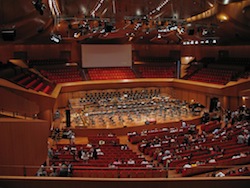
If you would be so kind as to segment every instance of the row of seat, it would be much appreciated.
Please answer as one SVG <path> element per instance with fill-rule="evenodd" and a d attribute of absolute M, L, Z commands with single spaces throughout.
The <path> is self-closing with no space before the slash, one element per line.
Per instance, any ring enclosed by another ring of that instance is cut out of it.
<path fill-rule="evenodd" d="M 173 78 L 175 75 L 175 69 L 174 65 L 172 65 L 168 67 L 162 67 L 146 66 L 142 66 L 138 68 L 138 69 L 140 73 L 142 78 Z"/>
<path fill-rule="evenodd" d="M 194 175 L 203 173 L 213 171 L 216 169 L 216 166 L 220 167 L 225 166 L 239 165 L 246 164 L 250 163 L 250 155 L 248 156 L 235 159 L 230 159 L 232 158 L 222 160 L 217 162 L 213 164 L 208 164 L 197 166 L 199 167 L 188 168 L 182 171 L 182 175 L 183 177 L 192 176 Z"/>
<path fill-rule="evenodd" d="M 83 177 L 102 178 L 164 178 L 168 177 L 167 171 L 165 170 L 143 169 L 138 169 L 134 170 L 130 169 L 111 169 L 101 170 L 95 169 L 97 170 L 93 170 L 85 169 L 87 170 L 78 169 L 74 169 L 73 174 L 74 177 Z"/>
<path fill-rule="evenodd" d="M 44 69 L 40 71 L 44 76 L 53 81 L 56 83 L 73 82 L 79 81 L 83 81 L 83 79 L 81 75 L 80 70 L 79 70 L 75 67 L 64 67 L 66 68 L 50 69 L 44 70 Z"/>
<path fill-rule="evenodd" d="M 92 68 L 88 69 L 88 74 L 91 80 L 101 80 L 118 79 L 132 79 L 136 78 L 136 77 L 133 71 L 130 67 L 119 67 L 115 68 Z"/>
<path fill-rule="evenodd" d="M 216 129 L 222 128 L 221 127 L 221 123 L 218 121 L 212 121 L 208 122 L 204 124 L 203 124 L 200 126 L 201 130 L 206 132 L 207 133 L 214 131 Z"/>
<path fill-rule="evenodd" d="M 173 136 L 177 136 L 186 134 L 189 130 L 188 128 L 184 128 L 173 130 L 171 132 L 171 128 L 168 129 L 156 130 L 153 132 L 149 132 L 145 134 L 140 134 L 128 135 L 128 139 L 132 144 L 136 144 L 142 141 L 143 140 L 148 140 L 153 139 L 156 135 L 158 138 L 162 138 L 166 136 L 170 137 Z"/>
<path fill-rule="evenodd" d="M 13 82 L 27 89 L 31 89 L 35 91 L 39 92 L 39 91 L 44 93 L 49 94 L 53 91 L 54 87 L 53 85 L 39 76 L 33 73 L 29 72 L 30 73 L 21 73 L 17 75 L 10 79 Z"/>
<path fill-rule="evenodd" d="M 54 157 L 50 160 L 50 164 L 58 165 L 60 163 L 65 162 L 69 162 L 77 169 L 85 167 L 91 168 L 92 167 L 109 167 L 110 164 L 114 164 L 116 168 L 117 167 L 129 167 L 133 168 L 138 167 L 145 167 L 147 163 L 145 164 L 141 163 L 146 159 L 144 158 L 139 156 L 125 145 L 119 145 L 119 142 L 117 145 L 109 144 L 105 143 L 105 144 L 99 146 L 98 149 L 98 156 L 96 159 L 92 159 L 91 157 L 84 161 L 80 159 L 76 159 L 78 158 L 76 156 L 79 150 L 82 149 L 86 152 L 90 152 L 92 147 L 96 147 L 94 145 L 90 144 L 86 145 L 79 145 L 81 144 L 71 146 L 66 144 L 58 144 L 57 148 L 58 149 L 54 151 Z M 127 161 L 131 161 L 130 160 L 134 161 L 132 164 Z M 73 146 L 74 150 L 71 150 Z"/>
<path fill-rule="evenodd" d="M 224 85 L 228 83 L 232 78 L 235 73 L 236 75 L 236 72 L 231 70 L 216 69 L 210 68 L 203 68 L 196 72 L 188 78 L 189 80 L 205 82 L 217 84 L 221 84 Z"/>

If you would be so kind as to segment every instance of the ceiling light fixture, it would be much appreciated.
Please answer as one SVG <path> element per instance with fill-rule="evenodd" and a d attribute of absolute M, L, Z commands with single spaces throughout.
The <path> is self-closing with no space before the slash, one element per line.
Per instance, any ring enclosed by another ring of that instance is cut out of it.
<path fill-rule="evenodd" d="M 52 33 L 50 37 L 50 40 L 56 43 L 60 43 L 61 39 L 62 41 L 61 35 L 59 35 Z"/>
<path fill-rule="evenodd" d="M 91 13 L 91 16 L 94 17 L 95 17 L 95 15 L 98 10 L 102 5 L 104 1 L 105 0 L 100 0 L 99 2 Z"/>
<path fill-rule="evenodd" d="M 43 0 L 34 0 L 36 1 L 32 1 L 32 3 L 37 11 L 41 14 L 39 15 L 43 15 L 44 13 L 44 9 L 46 9 L 46 5 L 41 1 Z"/>
<path fill-rule="evenodd" d="M 149 13 L 149 15 L 151 15 L 157 12 L 158 10 L 158 12 L 171 0 L 165 0 L 161 3 L 160 4 L 160 5 Z"/>

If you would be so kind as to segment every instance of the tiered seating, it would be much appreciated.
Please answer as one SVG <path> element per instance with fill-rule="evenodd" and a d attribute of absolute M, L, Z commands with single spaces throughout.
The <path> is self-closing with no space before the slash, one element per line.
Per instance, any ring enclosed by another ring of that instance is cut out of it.
<path fill-rule="evenodd" d="M 250 71 L 247 71 L 243 73 L 239 76 L 242 78 L 246 78 L 246 79 L 250 77 Z"/>
<path fill-rule="evenodd" d="M 186 69 L 186 74 L 184 78 L 183 76 L 183 79 L 187 79 L 196 72 L 200 69 L 200 65 L 193 64 Z"/>
<path fill-rule="evenodd" d="M 217 138 L 217 140 L 213 139 L 210 141 L 205 142 L 206 146 L 211 148 L 214 147 L 219 147 L 221 151 L 215 151 L 209 152 L 205 155 L 200 155 L 200 157 L 196 156 L 193 156 L 192 159 L 186 159 L 171 161 L 170 166 L 174 166 L 179 168 L 181 169 L 186 163 L 193 164 L 191 168 L 187 168 L 183 170 L 182 171 L 182 176 L 190 176 L 206 172 L 214 171 L 215 170 L 214 166 L 226 166 L 242 164 L 248 164 L 250 161 L 250 147 L 245 144 L 237 144 L 236 142 L 236 138 L 240 131 L 241 131 L 241 127 L 239 127 L 235 126 L 235 127 L 225 129 L 221 129 L 223 130 L 217 134 L 219 135 L 223 135 L 225 136 L 220 137 Z M 224 140 L 226 135 L 220 133 L 226 132 L 229 131 L 232 133 L 232 140 L 226 140 L 222 141 L 223 137 L 224 137 Z M 215 159 L 215 163 L 209 163 L 209 159 L 211 159 L 211 158 Z M 245 124 L 245 128 L 248 129 L 249 124 Z M 240 153 L 244 153 L 242 154 L 246 156 L 241 156 Z M 197 163 L 198 160 L 198 165 Z"/>
<path fill-rule="evenodd" d="M 13 77 L 11 78 L 9 78 L 9 80 L 27 89 L 32 89 L 38 92 L 40 91 L 45 93 L 49 94 L 53 91 L 54 87 L 53 84 L 52 84 L 46 80 L 36 74 L 35 74 L 31 72 L 27 71 L 25 72 L 21 72 Z"/>
<path fill-rule="evenodd" d="M 138 69 L 141 74 L 141 77 L 144 78 L 174 78 L 175 76 L 175 67 L 172 63 L 171 65 L 166 67 L 167 66 L 156 66 L 158 67 L 152 66 L 140 66 L 139 69 Z"/>
<path fill-rule="evenodd" d="M 102 80 L 119 79 L 132 79 L 136 78 L 136 77 L 133 71 L 130 67 L 119 67 L 115 68 L 89 68 L 88 70 L 88 74 L 91 80 Z"/>
<path fill-rule="evenodd" d="M 132 144 L 136 144 L 142 141 L 143 140 L 150 140 L 156 137 L 162 138 L 166 136 L 170 137 L 173 136 L 181 136 L 187 133 L 188 132 L 188 128 L 184 129 L 179 129 L 179 130 L 175 128 L 162 128 L 164 129 L 154 130 L 148 131 L 147 133 L 137 134 L 128 134 L 128 139 Z"/>
<path fill-rule="evenodd" d="M 218 121 L 211 121 L 209 122 L 208 122 L 204 124 L 201 125 L 201 130 L 207 132 L 208 133 L 214 131 L 216 129 L 222 128 L 221 127 L 221 123 Z"/>
<path fill-rule="evenodd" d="M 142 178 L 167 177 L 167 171 L 161 168 L 154 168 L 153 163 L 149 162 L 143 156 L 138 155 L 134 152 L 126 145 L 119 145 L 119 139 L 112 133 L 105 135 L 89 136 L 89 142 L 92 144 L 76 144 L 72 145 L 64 144 L 57 144 L 57 149 L 54 150 L 54 155 L 52 159 L 51 158 L 49 163 L 57 166 L 61 163 L 68 164 L 72 164 L 73 168 L 73 177 L 86 177 L 115 178 Z M 97 151 L 97 156 L 96 158 L 90 155 L 88 159 L 79 158 L 79 152 L 83 151 L 89 153 L 89 154 L 93 152 L 93 149 Z"/>
<path fill-rule="evenodd" d="M 245 144 L 237 145 L 237 137 L 240 133 L 242 129 L 242 126 L 232 126 L 228 128 L 224 128 L 220 129 L 221 124 L 217 121 L 211 121 L 206 124 L 202 124 L 201 128 L 206 134 L 199 135 L 185 131 L 181 134 L 178 130 L 169 135 L 168 129 L 153 131 L 153 134 L 149 131 L 144 131 L 142 136 L 135 132 L 128 134 L 128 140 L 136 143 L 140 140 L 143 140 L 138 145 L 139 150 L 145 154 L 152 157 L 164 166 L 168 163 L 169 168 L 175 168 L 178 173 L 182 172 L 182 176 L 190 176 L 202 173 L 216 170 L 215 166 L 242 164 L 246 164 L 250 162 L 250 147 Z M 249 129 L 250 124 L 245 122 L 243 125 L 245 129 Z M 215 159 L 216 163 L 209 163 L 209 159 Z M 188 168 L 182 168 L 187 164 L 191 166 Z M 210 134 L 214 129 L 219 129 L 219 130 Z M 241 153 L 243 157 L 237 157 Z M 134 138 L 139 139 L 134 142 Z"/>
<path fill-rule="evenodd" d="M 143 169 L 137 168 L 139 169 L 134 168 L 131 168 L 127 169 L 90 169 L 74 170 L 74 171 L 73 175 L 76 177 L 83 177 L 102 178 L 166 178 L 168 175 L 166 170 L 161 169 L 153 169 L 141 168 Z"/>
<path fill-rule="evenodd" d="M 88 136 L 88 142 L 92 144 L 101 144 L 99 143 L 104 144 L 119 144 L 119 139 L 114 135 L 110 133 L 111 134 L 105 135 L 102 134 L 98 135 L 94 135 Z"/>
<path fill-rule="evenodd" d="M 74 145 L 70 146 L 65 144 L 57 144 L 57 151 L 53 151 L 55 152 L 54 159 L 50 160 L 50 164 L 58 165 L 60 163 L 71 163 L 73 166 L 73 176 L 76 177 L 103 177 L 101 178 L 116 177 L 126 178 L 131 177 L 135 178 L 144 177 L 166 177 L 168 172 L 164 171 L 166 170 L 149 168 L 146 164 L 141 164 L 141 162 L 146 159 L 140 157 L 126 146 L 127 145 L 122 145 L 118 144 L 116 145 L 104 144 L 98 147 L 99 152 L 101 152 L 97 159 L 90 158 L 85 162 L 76 158 L 76 154 L 80 149 L 84 149 L 86 151 L 90 151 L 92 148 L 87 145 Z M 128 162 L 131 158 L 134 162 L 134 164 L 129 164 Z M 115 164 L 115 161 L 120 161 L 120 164 Z M 110 164 L 114 164 L 111 167 Z M 74 149 L 72 152 L 72 147 Z"/>
<path fill-rule="evenodd" d="M 198 167 L 188 168 L 182 171 L 182 176 L 190 176 L 202 173 L 209 172 L 214 170 L 214 168 L 213 166 L 229 166 L 233 165 L 248 164 L 250 161 L 250 155 L 248 155 L 248 156 L 235 159 L 231 159 L 230 157 L 225 159 L 225 158 L 222 159 L 217 161 L 216 163 L 211 164 L 207 163 L 208 164 L 201 165 Z M 249 147 L 245 150 L 248 150 L 249 152 Z M 211 166 L 212 165 L 212 168 Z M 203 167 L 205 168 L 202 168 Z"/>
<path fill-rule="evenodd" d="M 72 82 L 81 81 L 83 80 L 82 75 L 81 77 L 80 70 L 76 67 L 66 67 L 64 68 L 50 69 L 46 70 L 42 70 L 40 71 L 44 76 L 53 81 L 56 83 Z"/>
<path fill-rule="evenodd" d="M 133 177 L 131 178 L 150 176 L 150 177 L 154 177 L 153 173 L 158 172 L 158 174 L 154 176 L 157 177 L 166 177 L 166 171 L 162 170 L 153 170 L 152 168 L 148 168 L 147 169 L 146 164 L 142 164 L 140 163 L 144 160 L 143 159 L 138 157 L 133 151 L 129 149 L 121 150 L 122 146 L 118 145 L 114 146 L 110 145 L 104 145 L 100 147 L 100 148 L 104 155 L 98 157 L 98 160 L 93 160 L 88 162 L 91 163 L 91 166 L 99 166 L 107 167 L 110 169 L 91 169 L 91 172 L 90 170 L 91 175 L 87 175 L 87 177 L 119 177 L 124 178 Z M 90 171 L 87 167 L 83 168 L 83 165 L 75 165 L 74 168 L 74 176 L 82 176 L 83 172 L 86 176 L 86 171 Z M 117 164 L 114 166 L 110 168 L 108 164 L 114 164 L 114 161 L 121 161 L 121 164 Z M 133 159 L 135 162 L 135 164 L 128 164 L 129 159 Z"/>
<path fill-rule="evenodd" d="M 29 65 L 30 67 L 37 66 L 46 66 L 50 65 L 48 66 L 53 65 L 63 65 L 68 61 L 65 59 L 32 59 L 34 60 L 29 60 L 28 66 Z"/>
<path fill-rule="evenodd" d="M 236 170 L 231 170 L 224 174 L 227 176 L 250 176 L 250 171 L 247 166 L 239 168 Z"/>
<path fill-rule="evenodd" d="M 232 70 L 215 69 L 211 68 L 203 68 L 189 78 L 189 80 L 191 80 L 195 81 L 211 83 L 224 85 L 228 83 L 236 72 Z"/>

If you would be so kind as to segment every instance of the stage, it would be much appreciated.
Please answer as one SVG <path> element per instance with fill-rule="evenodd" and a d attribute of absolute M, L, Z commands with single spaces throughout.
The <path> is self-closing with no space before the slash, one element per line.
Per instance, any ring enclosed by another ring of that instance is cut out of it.
<path fill-rule="evenodd" d="M 106 134 L 110 133 L 114 133 L 118 136 L 125 135 L 129 132 L 133 132 L 135 131 L 140 132 L 145 129 L 151 130 L 152 129 L 159 129 L 165 127 L 178 127 L 178 129 L 181 125 L 180 119 L 181 120 L 185 121 L 188 125 L 197 125 L 201 124 L 201 113 L 199 116 L 190 114 L 187 116 L 179 116 L 162 118 L 161 120 L 158 118 L 146 118 L 140 121 L 118 123 L 115 125 L 106 123 L 105 125 L 100 125 L 96 124 L 96 125 L 87 126 L 77 125 L 77 123 L 71 120 L 71 122 L 70 127 L 67 127 L 66 124 L 65 116 L 64 116 L 60 119 L 55 120 L 54 123 L 54 127 L 60 127 L 60 129 L 70 129 L 75 133 L 76 137 L 86 137 L 90 135 L 96 135 L 100 133 Z M 62 113 L 65 110 L 61 110 Z M 149 123 L 146 123 L 148 119 Z"/>

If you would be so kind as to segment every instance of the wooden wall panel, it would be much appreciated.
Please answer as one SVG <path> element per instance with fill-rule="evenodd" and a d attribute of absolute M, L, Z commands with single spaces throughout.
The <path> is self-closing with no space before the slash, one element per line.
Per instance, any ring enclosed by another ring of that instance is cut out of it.
<path fill-rule="evenodd" d="M 75 48 L 70 44 L 60 44 L 56 45 L 52 44 L 41 44 L 27 45 L 19 44 L 17 45 L 9 44 L 7 45 L 0 45 L 0 54 L 5 54 L 0 56 L 0 61 L 4 62 L 4 63 L 13 58 L 13 53 L 15 52 L 22 51 L 27 52 L 28 58 L 29 59 L 56 59 L 60 58 L 60 52 L 63 51 L 73 51 L 74 59 L 78 60 L 81 58 L 79 57 L 74 57 L 80 55 Z"/>
<path fill-rule="evenodd" d="M 231 110 L 235 110 L 239 108 L 237 107 L 239 107 L 241 98 L 239 97 L 229 97 L 229 107 Z"/>
<path fill-rule="evenodd" d="M 0 91 L 1 95 L 0 100 L 0 109 L 1 109 L 11 112 L 17 112 L 22 115 L 23 115 L 26 113 L 28 116 L 39 112 L 39 106 L 33 101 L 28 100 L 28 98 L 24 98 L 22 95 L 18 95 L 10 90 L 0 87 Z"/>
<path fill-rule="evenodd" d="M 160 45 L 156 44 L 146 45 L 141 45 L 137 44 L 133 46 L 133 50 L 138 51 L 140 56 L 145 57 L 151 56 L 155 57 L 170 56 L 170 51 L 181 51 L 181 56 L 192 56 L 199 60 L 205 57 L 211 57 L 218 58 L 218 54 L 220 50 L 224 50 L 229 52 L 229 57 L 249 57 L 250 45 L 240 46 L 197 46 L 169 45 Z M 16 51 L 22 51 L 27 52 L 28 58 L 31 59 L 60 58 L 60 51 L 71 51 L 71 60 L 77 62 L 81 62 L 81 54 L 80 45 L 77 43 L 72 43 L 70 44 L 46 44 L 24 45 L 14 45 L 12 44 L 0 45 L 0 53 L 5 55 L 0 56 L 0 61 L 5 62 L 9 59 L 13 58 L 13 53 Z"/>
<path fill-rule="evenodd" d="M 23 166 L 26 165 L 35 166 L 39 166 L 43 163 L 46 158 L 47 154 L 47 141 L 49 134 L 49 123 L 45 121 L 37 120 L 27 120 L 5 119 L 1 119 L 0 123 L 1 129 L 0 145 L 1 149 L 0 160 L 0 165 L 19 165 Z M 0 167 L 0 175 L 23 175 L 23 171 L 17 168 L 13 168 L 9 169 Z M 34 175 L 35 169 L 28 175 Z"/>
<path fill-rule="evenodd" d="M 152 57 L 165 56 L 170 56 L 170 51 L 174 50 L 181 51 L 181 56 L 191 56 L 196 57 L 197 61 L 203 58 L 204 57 L 211 57 L 218 58 L 219 51 L 222 50 L 228 51 L 230 57 L 249 57 L 249 53 L 250 47 L 249 45 L 241 46 L 209 46 L 203 45 L 205 46 L 196 45 L 192 46 L 192 45 L 188 46 L 178 45 L 135 45 L 133 46 L 134 50 L 139 50 L 139 55 L 143 57 L 154 56 Z"/>
<path fill-rule="evenodd" d="M 50 177 L 0 177 L 0 186 L 6 188 L 18 188 L 22 187 L 27 188 L 45 188 L 54 188 L 58 187 L 62 188 L 77 187 L 99 188 L 97 187 L 122 188 L 128 188 L 126 187 L 135 188 L 141 187 L 146 188 L 156 188 L 165 187 L 178 188 L 182 187 L 203 188 L 221 188 L 219 187 L 228 188 L 233 188 L 237 187 L 244 188 L 248 188 L 250 183 L 250 179 L 247 177 L 227 177 L 219 178 L 209 177 L 173 178 L 135 178 L 137 179 L 129 178 L 115 179 L 105 178 L 107 179 L 99 178 L 72 178 Z"/>

